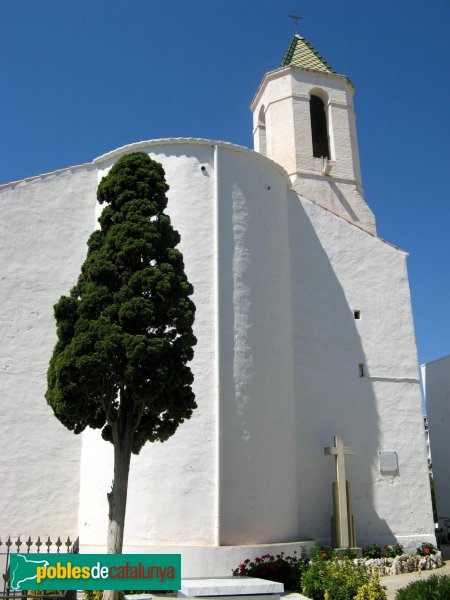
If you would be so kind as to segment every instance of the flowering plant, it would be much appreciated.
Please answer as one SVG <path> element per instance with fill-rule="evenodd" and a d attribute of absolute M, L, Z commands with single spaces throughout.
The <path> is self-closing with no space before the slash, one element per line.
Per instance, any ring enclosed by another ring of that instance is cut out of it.
<path fill-rule="evenodd" d="M 362 551 L 362 554 L 364 558 L 368 558 L 372 559 L 381 558 L 382 554 L 382 550 L 380 546 L 376 544 L 372 544 L 372 545 L 365 546 Z"/>
<path fill-rule="evenodd" d="M 437 550 L 437 549 L 433 544 L 429 543 L 422 543 L 417 549 L 417 553 L 421 556 L 427 556 L 432 554 L 436 554 Z"/>
<path fill-rule="evenodd" d="M 321 545 L 317 544 L 314 548 L 311 557 L 313 559 L 330 560 L 336 556 L 335 550 L 331 547 L 325 545 Z"/>
<path fill-rule="evenodd" d="M 257 577 L 283 583 L 286 590 L 297 592 L 301 591 L 300 587 L 301 575 L 302 571 L 307 568 L 309 561 L 304 550 L 299 557 L 294 550 L 294 556 L 287 556 L 282 552 L 276 555 L 266 554 L 253 560 L 247 559 L 236 568 L 232 570 L 233 576 L 244 576 Z"/>
<path fill-rule="evenodd" d="M 395 558 L 396 556 L 400 556 L 404 553 L 404 549 L 402 545 L 398 543 L 397 542 L 394 546 L 390 545 L 387 544 L 383 546 L 384 551 L 386 556 L 391 558 Z"/>

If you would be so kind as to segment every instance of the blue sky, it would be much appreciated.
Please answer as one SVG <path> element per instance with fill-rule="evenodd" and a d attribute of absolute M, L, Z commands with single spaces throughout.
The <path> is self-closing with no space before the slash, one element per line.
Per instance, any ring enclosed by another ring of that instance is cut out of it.
<path fill-rule="evenodd" d="M 420 363 L 430 361 L 450 353 L 450 220 L 449 191 L 450 2 L 443 0 L 201 0 L 0 0 L 0 63 L 2 88 L 0 98 L 0 184 L 88 161 L 119 146 L 146 139 L 187 136 L 220 139 L 252 147 L 250 103 L 265 72 L 278 67 L 295 29 L 288 15 L 295 11 L 303 16 L 299 30 L 338 72 L 349 76 L 356 88 L 355 102 L 363 180 L 367 200 L 377 216 L 379 236 L 409 251 L 408 265 Z"/>

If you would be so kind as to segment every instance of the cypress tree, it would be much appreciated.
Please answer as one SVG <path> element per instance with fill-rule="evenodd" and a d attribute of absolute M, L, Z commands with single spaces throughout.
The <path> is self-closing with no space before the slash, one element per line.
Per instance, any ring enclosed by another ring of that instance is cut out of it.
<path fill-rule="evenodd" d="M 106 205 L 99 219 L 100 229 L 93 232 L 88 241 L 88 252 L 76 284 L 67 296 L 62 296 L 54 308 L 58 337 L 48 369 L 47 401 L 62 424 L 78 435 L 87 427 L 101 429 L 102 438 L 114 445 L 114 475 L 112 489 L 108 495 L 109 519 L 107 553 L 121 553 L 122 549 L 128 480 L 131 453 L 138 454 L 145 442 L 166 441 L 185 419 L 189 419 L 196 405 L 192 388 L 193 376 L 188 364 L 193 357 L 193 346 L 197 343 L 192 330 L 196 308 L 191 299 L 193 288 L 185 274 L 182 254 L 176 247 L 181 239 L 166 213 L 168 187 L 162 166 L 144 153 L 131 153 L 119 159 L 100 183 L 97 192 L 98 202 Z"/>

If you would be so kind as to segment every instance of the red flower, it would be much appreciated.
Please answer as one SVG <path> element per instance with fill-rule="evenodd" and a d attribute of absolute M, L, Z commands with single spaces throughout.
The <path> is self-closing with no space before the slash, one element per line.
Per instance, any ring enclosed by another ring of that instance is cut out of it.
<path fill-rule="evenodd" d="M 423 549 L 424 554 L 426 554 L 430 553 L 430 549 L 426 547 L 424 548 Z"/>
<path fill-rule="evenodd" d="M 327 557 L 327 553 L 326 552 L 322 552 L 321 555 L 321 557 Z"/>

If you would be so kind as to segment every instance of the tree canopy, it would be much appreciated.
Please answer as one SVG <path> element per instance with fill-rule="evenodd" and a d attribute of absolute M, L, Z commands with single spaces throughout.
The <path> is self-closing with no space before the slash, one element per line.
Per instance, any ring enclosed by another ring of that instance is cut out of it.
<path fill-rule="evenodd" d="M 131 153 L 120 158 L 99 185 L 97 193 L 98 202 L 106 205 L 99 219 L 100 229 L 93 232 L 88 241 L 88 253 L 77 282 L 68 296 L 62 296 L 54 308 L 58 338 L 48 369 L 48 386 L 46 397 L 56 416 L 68 429 L 80 434 L 86 427 L 100 428 L 104 439 L 114 443 L 114 430 L 122 437 L 126 431 L 130 437 L 131 451 L 137 454 L 147 441 L 166 440 L 175 432 L 179 424 L 189 417 L 196 405 L 192 389 L 193 375 L 187 363 L 193 358 L 193 347 L 196 342 L 192 329 L 195 307 L 190 297 L 194 291 L 185 274 L 182 254 L 176 247 L 181 238 L 164 211 L 167 205 L 167 186 L 162 166 L 144 153 Z"/>

